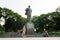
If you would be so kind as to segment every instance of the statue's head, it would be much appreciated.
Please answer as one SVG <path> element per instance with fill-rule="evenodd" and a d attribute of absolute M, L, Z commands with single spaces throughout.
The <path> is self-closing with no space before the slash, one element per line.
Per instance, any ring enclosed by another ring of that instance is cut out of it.
<path fill-rule="evenodd" d="M 30 8 L 30 4 L 28 7 Z"/>

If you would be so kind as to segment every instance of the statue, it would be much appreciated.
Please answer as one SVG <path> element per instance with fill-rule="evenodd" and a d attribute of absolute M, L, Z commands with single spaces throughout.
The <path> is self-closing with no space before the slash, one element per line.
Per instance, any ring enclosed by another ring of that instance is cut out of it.
<path fill-rule="evenodd" d="M 27 15 L 27 21 L 23 27 L 22 37 L 26 37 L 26 35 L 30 34 L 34 34 L 34 25 L 31 21 L 31 15 L 32 11 L 30 7 L 30 4 L 27 9 L 26 7 L 26 11 L 25 9 L 26 13 L 24 14 Z"/>
<path fill-rule="evenodd" d="M 26 13 L 24 14 L 27 15 L 27 22 L 30 22 L 31 18 L 31 15 L 32 11 L 30 7 L 30 4 L 27 9 L 26 7 L 26 11 L 25 9 Z"/>

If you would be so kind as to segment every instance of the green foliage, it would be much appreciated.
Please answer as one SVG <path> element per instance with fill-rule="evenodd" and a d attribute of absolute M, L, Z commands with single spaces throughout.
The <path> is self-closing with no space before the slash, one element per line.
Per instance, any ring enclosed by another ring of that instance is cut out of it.
<path fill-rule="evenodd" d="M 60 31 L 52 31 L 48 33 L 50 34 L 48 35 L 60 35 Z"/>
<path fill-rule="evenodd" d="M 58 10 L 56 10 L 56 12 L 47 13 L 47 14 L 41 14 L 40 16 L 33 16 L 33 18 L 31 20 L 34 24 L 37 31 L 37 32 L 42 32 L 44 28 L 49 31 L 60 30 L 60 12 L 58 12 Z M 23 26 L 25 24 L 26 21 L 26 18 L 24 18 L 20 15 L 18 13 L 14 12 L 13 11 L 7 8 L 2 8 L 0 7 L 0 19 L 3 16 L 5 18 L 5 24 L 4 27 L 5 27 L 5 31 L 17 31 L 17 29 L 22 29 Z M 59 8 L 58 8 L 59 9 Z M 4 13 L 4 14 L 3 14 Z M 3 15 L 2 14 L 3 14 Z"/>
<path fill-rule="evenodd" d="M 4 34 L 5 33 L 4 29 L 0 24 L 0 34 Z"/>
<path fill-rule="evenodd" d="M 0 15 L 3 14 L 1 17 L 3 16 L 5 19 L 5 26 L 4 24 L 5 30 L 6 32 L 11 31 L 15 31 L 15 33 L 18 29 L 22 29 L 23 26 L 26 21 L 26 19 L 22 17 L 22 16 L 17 13 L 16 13 L 9 9 L 8 8 L 0 8 L 1 10 L 0 9 L 0 13 L 2 9 L 2 13 Z"/>
<path fill-rule="evenodd" d="M 0 6 L 0 19 L 2 16 L 2 8 Z"/>
<path fill-rule="evenodd" d="M 38 28 L 37 32 L 38 30 L 38 32 L 41 31 L 39 32 L 43 31 L 44 28 L 49 31 L 58 30 L 60 30 L 60 12 L 50 12 L 52 13 L 44 14 L 43 14 L 37 17 L 35 15 L 32 19 L 33 24 L 34 23 L 36 28 Z"/>

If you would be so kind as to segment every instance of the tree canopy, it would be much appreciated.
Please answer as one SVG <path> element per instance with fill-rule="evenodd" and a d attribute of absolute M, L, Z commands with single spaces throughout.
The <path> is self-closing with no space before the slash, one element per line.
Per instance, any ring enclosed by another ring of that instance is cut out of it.
<path fill-rule="evenodd" d="M 60 30 L 60 12 L 56 11 L 54 12 L 49 13 L 45 14 L 41 14 L 40 16 L 35 16 L 32 18 L 32 22 L 33 22 L 36 28 L 37 32 L 40 32 L 44 30 L 45 29 L 49 31 L 52 31 L 57 30 L 55 31 Z M 38 27 L 38 31 L 37 29 Z"/>
<path fill-rule="evenodd" d="M 40 16 L 33 16 L 31 20 L 34 24 L 35 29 L 36 27 L 37 32 L 41 32 L 45 29 L 44 28 L 49 31 L 60 30 L 60 9 L 58 8 L 57 7 L 56 11 L 45 14 L 41 14 Z M 23 17 L 17 13 L 7 8 L 1 8 L 0 6 L 0 18 L 3 17 L 4 17 L 5 21 L 5 25 L 2 27 L 4 27 L 6 32 L 12 31 L 16 31 L 15 32 L 19 29 L 22 29 L 24 24 L 25 24 L 26 20 L 27 19 Z M 0 26 L 1 26 L 1 25 L 0 24 Z"/>
<path fill-rule="evenodd" d="M 0 16 L 1 18 L 3 16 L 5 18 L 5 23 L 4 28 L 5 26 L 5 31 L 8 31 L 6 32 L 11 31 L 14 30 L 12 31 L 17 31 L 18 29 L 22 29 L 23 26 L 26 21 L 26 18 L 24 18 L 20 15 L 18 13 L 14 12 L 11 10 L 7 8 L 0 8 L 0 15 L 2 15 L 2 16 Z M 2 12 L 1 13 L 1 11 L 2 11 Z"/>

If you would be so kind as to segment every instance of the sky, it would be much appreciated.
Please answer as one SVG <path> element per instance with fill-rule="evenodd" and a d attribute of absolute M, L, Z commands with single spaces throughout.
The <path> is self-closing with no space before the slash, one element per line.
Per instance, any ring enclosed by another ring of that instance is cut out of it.
<path fill-rule="evenodd" d="M 31 6 L 32 12 L 32 16 L 38 16 L 42 14 L 44 14 L 55 11 L 55 10 L 59 5 L 60 7 L 60 0 L 0 0 L 0 7 L 3 7 L 1 8 L 5 7 L 10 9 L 15 12 L 19 13 L 22 17 L 26 17 L 25 12 L 25 10 L 28 6 L 29 4 Z"/>

